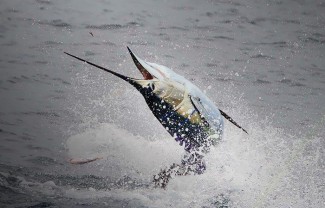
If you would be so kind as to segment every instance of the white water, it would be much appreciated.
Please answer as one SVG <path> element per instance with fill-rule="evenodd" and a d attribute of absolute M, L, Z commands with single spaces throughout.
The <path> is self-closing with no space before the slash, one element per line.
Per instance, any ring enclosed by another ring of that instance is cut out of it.
<path fill-rule="evenodd" d="M 236 207 L 263 207 L 267 206 L 276 207 L 306 207 L 320 202 L 317 193 L 308 193 L 313 202 L 302 199 L 296 193 L 302 184 L 295 184 L 296 178 L 293 168 L 301 162 L 303 151 L 308 144 L 302 141 L 294 142 L 292 138 L 279 129 L 274 128 L 266 121 L 256 123 L 249 123 L 249 136 L 239 130 L 228 123 L 223 141 L 207 155 L 206 160 L 208 169 L 205 174 L 195 176 L 177 177 L 171 180 L 166 190 L 150 188 L 142 188 L 131 190 L 118 189 L 107 191 L 86 190 L 78 191 L 73 189 L 67 191 L 67 196 L 76 198 L 99 197 L 115 197 L 125 200 L 138 200 L 150 207 L 196 207 L 209 206 L 219 200 L 221 194 L 231 201 L 227 204 Z M 149 183 L 153 174 L 158 173 L 159 169 L 175 162 L 179 162 L 183 151 L 172 138 L 144 138 L 140 136 L 134 136 L 126 131 L 112 124 L 103 124 L 98 127 L 69 138 L 67 144 L 71 157 L 78 157 L 89 158 L 103 155 L 103 160 L 99 161 L 94 171 L 114 177 L 115 173 L 117 178 L 122 174 L 128 175 L 140 180 L 145 180 Z"/>

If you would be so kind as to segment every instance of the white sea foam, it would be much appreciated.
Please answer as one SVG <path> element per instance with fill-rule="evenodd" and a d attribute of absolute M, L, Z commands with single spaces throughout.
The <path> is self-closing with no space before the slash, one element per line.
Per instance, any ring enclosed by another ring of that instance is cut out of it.
<path fill-rule="evenodd" d="M 203 175 L 179 177 L 172 179 L 166 190 L 147 188 L 142 188 L 134 190 L 116 190 L 92 192 L 92 197 L 117 196 L 122 199 L 138 199 L 150 207 L 162 207 L 166 206 L 185 207 L 195 207 L 208 206 L 218 201 L 218 196 L 223 195 L 231 204 L 242 207 L 263 206 L 271 201 L 270 196 L 281 187 L 281 183 L 274 185 L 274 177 L 277 177 L 277 171 L 285 167 L 281 162 L 286 156 L 285 145 L 281 146 L 277 141 L 283 141 L 281 132 L 271 127 L 263 128 L 263 125 L 255 124 L 254 128 L 250 128 L 250 136 L 246 135 L 234 127 L 228 126 L 225 133 L 225 139 L 206 156 L 208 170 Z M 126 131 L 112 124 L 102 124 L 96 128 L 74 136 L 70 137 L 67 142 L 69 153 L 72 157 L 81 157 L 86 158 L 98 156 L 103 156 L 104 160 L 99 164 L 98 168 L 105 172 L 111 167 L 115 167 L 122 173 L 140 179 L 145 179 L 149 182 L 153 174 L 157 173 L 159 169 L 172 163 L 180 161 L 183 151 L 171 138 L 154 138 L 148 139 L 138 136 L 134 136 Z M 76 197 L 86 197 L 87 190 L 80 191 L 71 190 L 67 193 Z"/>
<path fill-rule="evenodd" d="M 149 140 L 140 136 L 135 136 L 113 124 L 101 124 L 96 128 L 71 137 L 67 141 L 67 146 L 69 154 L 72 158 L 92 158 L 100 156 L 103 157 L 101 164 L 109 169 L 112 166 L 122 171 L 118 174 L 118 178 L 122 172 L 125 174 L 138 173 L 137 176 L 142 175 L 149 178 L 161 168 L 168 166 L 174 162 L 179 162 L 180 159 L 183 152 L 182 148 L 175 143 L 172 138 L 162 138 Z M 106 170 L 105 168 L 101 168 L 104 175 Z"/>

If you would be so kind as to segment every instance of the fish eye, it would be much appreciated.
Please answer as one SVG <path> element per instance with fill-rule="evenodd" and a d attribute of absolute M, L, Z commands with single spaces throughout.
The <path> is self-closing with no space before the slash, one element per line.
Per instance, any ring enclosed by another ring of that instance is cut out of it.
<path fill-rule="evenodd" d="M 153 91 L 155 90 L 155 86 L 154 83 L 149 83 L 148 87 Z"/>

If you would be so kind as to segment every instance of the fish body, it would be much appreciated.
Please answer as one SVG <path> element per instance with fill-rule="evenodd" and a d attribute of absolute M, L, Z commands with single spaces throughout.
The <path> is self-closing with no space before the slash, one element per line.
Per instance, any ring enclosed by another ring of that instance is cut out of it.
<path fill-rule="evenodd" d="M 166 77 L 160 80 L 156 79 L 137 81 L 142 86 L 139 90 L 143 96 L 148 106 L 154 115 L 169 133 L 172 136 L 178 141 L 180 145 L 184 145 L 185 150 L 190 151 L 205 146 L 209 146 L 212 144 L 216 144 L 222 136 L 223 130 L 223 119 L 217 107 L 194 85 L 184 78 L 180 79 Z"/>
<path fill-rule="evenodd" d="M 173 164 L 167 169 L 161 171 L 153 180 L 156 186 L 165 188 L 173 175 L 202 174 L 206 168 L 203 158 L 206 153 L 209 152 L 211 146 L 217 144 L 221 139 L 223 134 L 224 124 L 223 118 L 225 118 L 242 130 L 247 133 L 247 131 L 240 126 L 229 116 L 221 110 L 217 108 L 213 102 L 196 86 L 188 80 L 167 67 L 154 63 L 146 62 L 138 57 L 128 48 L 130 54 L 136 66 L 143 76 L 143 79 L 137 79 L 122 75 L 108 69 L 65 52 L 68 55 L 112 74 L 124 80 L 136 88 L 143 96 L 150 110 L 162 125 L 177 142 L 185 148 L 186 152 L 180 164 Z"/>

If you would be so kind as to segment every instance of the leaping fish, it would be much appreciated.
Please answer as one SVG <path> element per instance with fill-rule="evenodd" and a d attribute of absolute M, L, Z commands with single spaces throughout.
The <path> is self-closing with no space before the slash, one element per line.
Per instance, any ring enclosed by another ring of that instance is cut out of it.
<path fill-rule="evenodd" d="M 173 164 L 168 168 L 163 170 L 153 178 L 154 186 L 165 188 L 172 177 L 176 175 L 201 174 L 205 171 L 206 167 L 203 158 L 206 153 L 209 152 L 211 146 L 215 145 L 222 139 L 224 128 L 224 124 L 223 117 L 247 133 L 247 131 L 240 126 L 229 116 L 224 112 L 216 107 L 214 103 L 196 86 L 182 76 L 167 67 L 154 63 L 146 62 L 138 57 L 127 47 L 128 50 L 136 66 L 143 76 L 143 79 L 138 79 L 125 76 L 93 63 L 66 52 L 63 52 L 70 56 L 114 75 L 124 80 L 136 88 L 143 96 L 148 106 L 154 115 L 169 133 L 180 145 L 184 146 L 186 152 L 180 164 Z"/>

